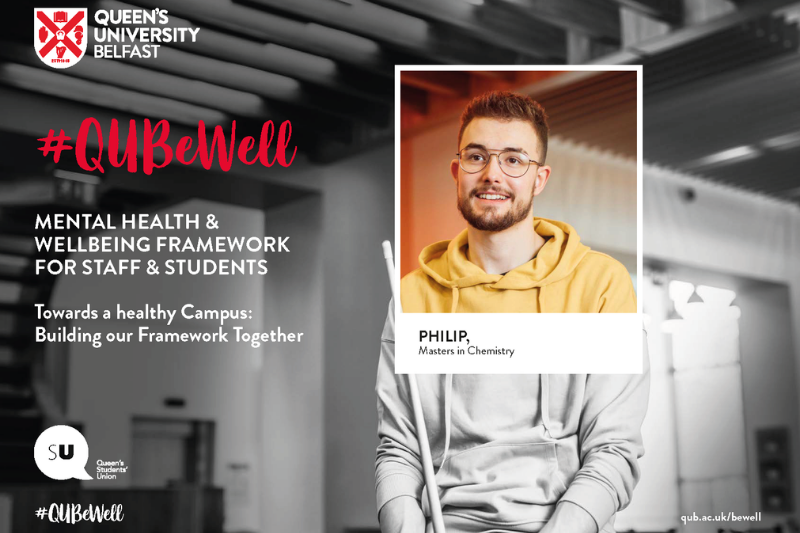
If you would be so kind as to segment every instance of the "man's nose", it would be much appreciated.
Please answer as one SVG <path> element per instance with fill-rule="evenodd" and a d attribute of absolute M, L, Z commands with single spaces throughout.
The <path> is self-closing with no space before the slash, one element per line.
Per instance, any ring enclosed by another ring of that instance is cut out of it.
<path fill-rule="evenodd" d="M 500 167 L 500 163 L 499 154 L 489 154 L 489 159 L 485 168 L 484 169 L 484 178 L 494 181 L 500 181 L 504 177 L 504 173 Z"/>

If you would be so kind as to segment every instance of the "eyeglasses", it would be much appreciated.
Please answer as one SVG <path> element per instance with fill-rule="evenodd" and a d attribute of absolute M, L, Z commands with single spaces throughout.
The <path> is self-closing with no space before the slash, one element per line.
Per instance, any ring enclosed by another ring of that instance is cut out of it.
<path fill-rule="evenodd" d="M 462 170 L 468 173 L 476 173 L 481 171 L 488 165 L 492 155 L 497 156 L 499 167 L 505 174 L 511 177 L 521 177 L 527 172 L 531 163 L 541 166 L 541 163 L 531 159 L 525 154 L 521 152 L 508 150 L 497 153 L 490 153 L 486 149 L 474 147 L 466 147 L 456 154 L 459 158 L 459 164 Z"/>

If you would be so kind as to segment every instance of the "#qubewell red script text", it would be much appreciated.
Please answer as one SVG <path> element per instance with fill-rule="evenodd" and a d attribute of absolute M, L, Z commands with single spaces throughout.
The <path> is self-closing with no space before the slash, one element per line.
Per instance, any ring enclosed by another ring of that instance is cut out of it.
<path fill-rule="evenodd" d="M 199 156 L 203 168 L 210 169 L 217 154 L 219 167 L 225 171 L 229 171 L 233 162 L 236 142 L 236 121 L 232 122 L 229 143 L 221 125 L 215 126 L 209 148 L 204 121 L 198 123 L 197 148 L 192 150 L 194 139 L 189 136 L 181 137 L 174 149 L 168 142 L 170 126 L 168 120 L 159 120 L 154 127 L 149 119 L 144 119 L 142 146 L 142 170 L 149 176 L 155 168 L 163 168 L 174 160 L 188 166 Z M 251 136 L 244 137 L 239 143 L 236 155 L 241 162 L 247 165 L 258 163 L 269 168 L 276 164 L 285 167 L 291 166 L 298 148 L 289 148 L 292 130 L 291 122 L 286 120 L 278 128 L 276 145 L 270 160 L 268 152 L 277 131 L 272 121 L 263 123 L 256 151 L 256 140 Z M 96 119 L 90 117 L 82 121 L 75 147 L 76 161 L 83 170 L 104 172 L 103 164 L 104 142 L 102 127 Z M 121 155 L 119 125 L 117 119 L 112 119 L 108 137 L 108 163 L 117 168 L 127 165 L 128 172 L 136 172 L 138 165 L 138 140 L 136 120 L 130 120 L 126 144 Z M 72 147 L 63 144 L 63 140 L 70 140 L 65 136 L 55 137 L 50 129 L 50 137 L 39 141 L 58 141 L 58 146 L 53 147 L 49 144 L 41 149 L 46 157 L 49 151 L 68 150 Z M 88 154 L 87 142 L 90 135 L 94 135 L 97 146 L 96 156 Z M 159 163 L 155 163 L 154 156 L 158 149 L 163 153 Z M 58 152 L 54 158 L 58 162 Z"/>

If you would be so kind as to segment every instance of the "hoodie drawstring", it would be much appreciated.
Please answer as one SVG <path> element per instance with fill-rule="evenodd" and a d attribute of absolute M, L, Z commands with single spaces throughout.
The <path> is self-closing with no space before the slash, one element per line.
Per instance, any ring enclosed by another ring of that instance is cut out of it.
<path fill-rule="evenodd" d="M 438 470 L 442 468 L 445 462 L 449 450 L 450 440 L 451 415 L 453 374 L 446 374 L 444 402 L 444 417 L 445 435 L 444 450 Z"/>
<path fill-rule="evenodd" d="M 538 305 L 539 307 L 538 312 L 541 313 L 545 312 L 544 309 L 544 294 L 545 286 L 539 286 L 538 289 Z"/>
<path fill-rule="evenodd" d="M 540 374 L 541 402 L 540 400 L 542 422 L 547 436 L 552 437 L 550 431 L 551 423 L 549 413 L 549 375 L 545 374 Z"/>
<path fill-rule="evenodd" d="M 444 450 L 439 468 L 443 466 L 448 454 L 450 441 L 451 411 L 453 374 L 446 374 L 445 388 L 444 409 L 445 437 Z M 452 286 L 453 301 L 451 309 L 451 313 L 455 313 L 458 305 L 459 297 L 459 290 L 458 286 Z"/>

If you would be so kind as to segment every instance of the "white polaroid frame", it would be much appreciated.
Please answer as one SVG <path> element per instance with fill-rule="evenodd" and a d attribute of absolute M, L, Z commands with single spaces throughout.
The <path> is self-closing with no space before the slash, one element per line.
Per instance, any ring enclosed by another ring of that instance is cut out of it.
<path fill-rule="evenodd" d="M 514 374 L 545 373 L 594 374 L 639 373 L 643 372 L 643 295 L 638 293 L 637 313 L 403 313 L 399 301 L 395 300 L 395 372 L 421 374 Z M 534 65 L 526 66 L 466 65 L 396 65 L 395 70 L 395 233 L 394 248 L 398 265 L 401 247 L 400 216 L 401 189 L 400 74 L 405 71 L 634 71 L 637 75 L 637 265 L 637 285 L 643 271 L 643 151 L 643 82 L 641 65 Z M 400 293 L 400 268 L 395 268 L 395 283 Z"/>

